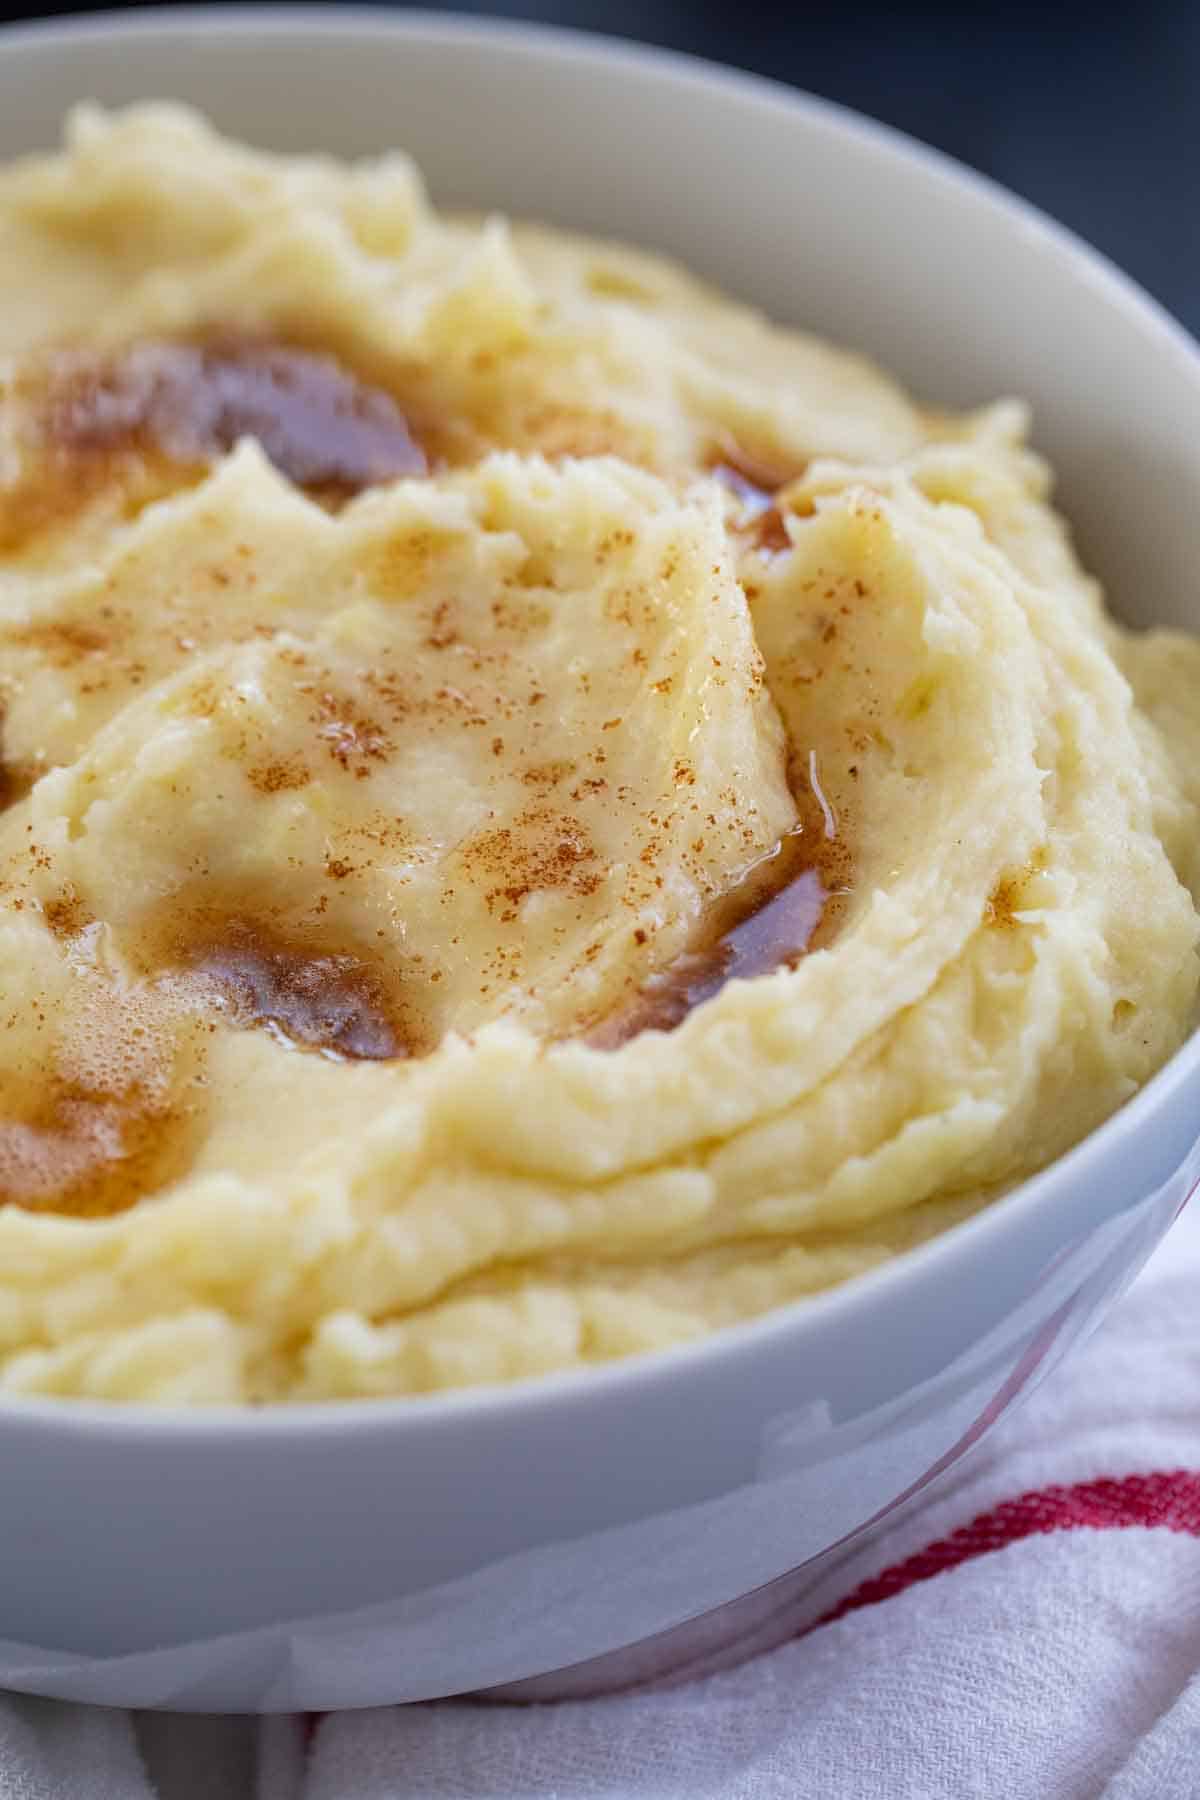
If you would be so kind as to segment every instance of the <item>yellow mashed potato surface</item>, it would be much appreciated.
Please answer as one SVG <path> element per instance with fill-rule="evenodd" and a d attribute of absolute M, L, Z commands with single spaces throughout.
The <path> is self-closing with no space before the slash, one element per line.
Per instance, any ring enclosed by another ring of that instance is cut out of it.
<path fill-rule="evenodd" d="M 1123 634 L 1078 566 L 1013 402 L 958 420 L 922 412 L 867 362 L 768 323 L 651 256 L 522 226 L 439 217 L 404 156 L 356 165 L 267 156 L 224 141 L 179 108 L 76 113 L 63 151 L 0 170 L 0 1390 L 167 1402 L 278 1401 L 415 1393 L 531 1375 L 683 1342 L 857 1274 L 966 1215 L 1056 1157 L 1123 1103 L 1183 1040 L 1197 1000 L 1200 647 L 1181 636 Z"/>

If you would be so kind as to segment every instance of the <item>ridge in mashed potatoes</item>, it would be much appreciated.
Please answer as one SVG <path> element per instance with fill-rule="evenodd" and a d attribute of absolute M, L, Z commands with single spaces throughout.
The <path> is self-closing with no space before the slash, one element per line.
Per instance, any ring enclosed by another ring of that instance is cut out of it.
<path fill-rule="evenodd" d="M 267 156 L 222 140 L 185 110 L 78 111 L 63 150 L 0 171 L 0 1390 L 160 1401 L 270 1401 L 413 1393 L 524 1376 L 682 1342 L 849 1277 L 960 1219 L 1053 1159 L 1124 1102 L 1183 1040 L 1196 1007 L 1200 648 L 1179 634 L 1126 635 L 1078 567 L 1014 402 L 956 419 L 922 412 L 867 362 L 766 322 L 652 256 L 523 226 L 439 217 L 403 156 L 352 166 Z"/>

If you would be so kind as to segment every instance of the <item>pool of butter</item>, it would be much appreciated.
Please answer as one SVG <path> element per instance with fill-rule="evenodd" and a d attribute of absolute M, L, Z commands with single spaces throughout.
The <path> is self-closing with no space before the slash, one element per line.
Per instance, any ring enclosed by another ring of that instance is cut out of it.
<path fill-rule="evenodd" d="M 649 254 L 518 225 L 440 217 L 403 155 L 352 166 L 252 152 L 175 107 L 74 114 L 63 150 L 0 170 L 0 1391 L 208 1403 L 395 1395 L 518 1378 L 680 1343 L 846 1279 L 948 1227 L 1053 1159 L 1123 1103 L 1184 1039 L 1196 1003 L 1200 650 L 1190 638 L 1121 631 L 1076 561 L 1016 401 L 953 418 L 921 410 L 865 360 L 762 320 Z M 785 845 L 821 883 L 826 917 L 762 974 L 707 985 L 703 1004 L 659 1017 L 653 996 Z"/>

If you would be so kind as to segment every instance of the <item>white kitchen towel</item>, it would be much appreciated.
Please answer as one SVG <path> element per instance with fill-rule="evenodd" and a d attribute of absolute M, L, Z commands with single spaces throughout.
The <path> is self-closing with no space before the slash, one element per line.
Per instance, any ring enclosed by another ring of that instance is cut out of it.
<path fill-rule="evenodd" d="M 1108 1321 L 981 1445 L 948 1487 L 842 1562 L 802 1604 L 783 1646 L 709 1678 L 597 1700 L 524 1707 L 450 1702 L 296 1720 L 247 1721 L 144 1716 L 17 1698 L 0 1701 L 0 1800 L 649 1800 L 1200 1800 L 1200 1201 L 1184 1216 Z"/>

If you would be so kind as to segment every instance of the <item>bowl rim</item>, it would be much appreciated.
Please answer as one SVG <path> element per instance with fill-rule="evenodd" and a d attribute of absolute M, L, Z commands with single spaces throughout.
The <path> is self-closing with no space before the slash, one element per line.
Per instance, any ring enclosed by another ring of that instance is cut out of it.
<path fill-rule="evenodd" d="M 60 1396 L 0 1394 L 0 1425 L 21 1423 L 107 1439 L 190 1439 L 335 1436 L 375 1428 L 391 1432 L 455 1430 L 477 1418 L 571 1409 L 649 1383 L 673 1384 L 796 1334 L 796 1356 L 803 1355 L 803 1338 L 832 1314 L 874 1307 L 921 1273 L 949 1271 L 964 1254 L 986 1254 L 989 1243 L 1020 1229 L 1023 1219 L 1053 1203 L 1057 1192 L 1099 1173 L 1111 1150 L 1148 1128 L 1200 1072 L 1200 1027 L 1120 1109 L 1054 1162 L 966 1218 L 865 1272 L 689 1342 L 588 1366 L 426 1394 L 276 1403 L 164 1403 Z M 166 6 L 147 13 L 114 9 L 0 26 L 0 64 L 13 54 L 61 44 L 110 43 L 114 36 L 183 42 L 200 31 L 232 37 L 309 37 L 484 44 L 499 54 L 531 55 L 554 63 L 591 62 L 698 93 L 719 92 L 759 108 L 802 115 L 829 136 L 914 168 L 939 188 L 967 195 L 1018 238 L 1042 243 L 1060 256 L 1082 286 L 1095 288 L 1178 360 L 1181 373 L 1196 386 L 1200 411 L 1200 345 L 1155 297 L 1086 240 L 992 178 L 891 125 L 788 83 L 688 53 L 573 27 L 463 13 L 320 4 Z"/>

